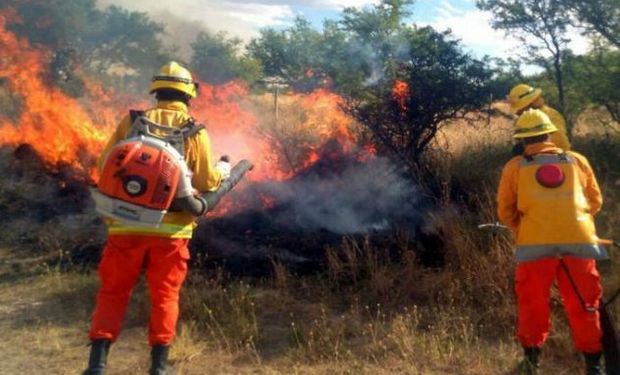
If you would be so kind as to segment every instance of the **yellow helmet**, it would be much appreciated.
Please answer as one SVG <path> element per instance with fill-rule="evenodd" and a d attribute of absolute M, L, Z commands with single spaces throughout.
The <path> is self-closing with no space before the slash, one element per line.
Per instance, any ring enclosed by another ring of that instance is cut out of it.
<path fill-rule="evenodd" d="M 197 97 L 197 88 L 198 84 L 194 82 L 191 73 L 186 69 L 173 60 L 161 67 L 158 73 L 152 78 L 152 82 L 150 86 L 149 93 L 150 94 L 159 89 L 172 89 L 180 91 L 188 95 L 192 98 Z"/>
<path fill-rule="evenodd" d="M 538 88 L 534 88 L 526 84 L 518 84 L 512 88 L 508 96 L 511 107 L 512 112 L 516 113 L 529 105 L 537 99 L 542 94 L 542 90 Z"/>
<path fill-rule="evenodd" d="M 550 133 L 558 131 L 557 127 L 553 124 L 547 115 L 543 111 L 536 109 L 529 109 L 522 114 L 517 120 L 515 124 L 515 128 L 513 138 L 527 138 Z"/>

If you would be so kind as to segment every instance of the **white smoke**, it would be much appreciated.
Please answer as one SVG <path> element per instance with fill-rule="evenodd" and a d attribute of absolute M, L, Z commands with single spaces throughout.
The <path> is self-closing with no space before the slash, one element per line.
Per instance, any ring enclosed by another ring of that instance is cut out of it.
<path fill-rule="evenodd" d="M 188 58 L 190 53 L 190 45 L 200 31 L 209 31 L 215 33 L 223 31 L 232 36 L 248 41 L 253 37 L 258 35 L 258 31 L 262 28 L 287 24 L 292 21 L 295 15 L 289 4 L 275 4 L 241 1 L 195 0 L 179 0 L 171 2 L 144 0 L 97 0 L 97 6 L 102 9 L 112 5 L 120 6 L 129 10 L 147 13 L 152 20 L 163 24 L 167 35 L 164 40 L 166 45 L 177 48 L 181 58 Z"/>
<path fill-rule="evenodd" d="M 325 230 L 339 234 L 355 234 L 387 229 L 389 225 L 397 221 L 416 221 L 417 211 L 414 206 L 417 200 L 417 191 L 412 183 L 401 176 L 387 158 L 375 158 L 366 163 L 354 163 L 347 166 L 344 170 L 327 175 L 311 171 L 284 182 L 269 182 L 260 184 L 255 187 L 258 194 L 275 198 L 277 206 L 273 213 L 278 224 L 291 228 L 299 228 L 310 231 Z"/>

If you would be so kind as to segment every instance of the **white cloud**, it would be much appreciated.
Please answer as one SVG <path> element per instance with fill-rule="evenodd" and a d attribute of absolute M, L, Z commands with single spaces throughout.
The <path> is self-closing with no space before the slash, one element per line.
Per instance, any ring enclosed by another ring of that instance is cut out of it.
<path fill-rule="evenodd" d="M 219 20 L 226 19 L 232 20 L 234 24 L 226 23 L 228 28 L 236 29 L 235 22 L 240 21 L 255 30 L 265 27 L 284 24 L 288 22 L 293 16 L 293 12 L 290 6 L 286 5 L 272 5 L 253 3 L 239 3 L 234 6 L 227 7 L 216 12 Z M 210 21 L 215 23 L 215 19 Z"/>
<path fill-rule="evenodd" d="M 456 14 L 459 13 L 459 9 L 453 6 L 450 2 L 446 0 L 442 0 L 439 7 L 438 11 L 439 17 L 451 17 Z"/>
<path fill-rule="evenodd" d="M 329 8 L 340 9 L 347 7 L 358 7 L 358 8 L 373 4 L 379 3 L 379 0 L 316 0 L 317 5 L 321 5 Z"/>
<path fill-rule="evenodd" d="M 513 39 L 505 37 L 504 32 L 495 30 L 490 26 L 491 17 L 490 13 L 481 11 L 476 9 L 464 11 L 457 9 L 448 1 L 444 0 L 440 5 L 437 16 L 426 23 L 438 30 L 442 30 L 451 29 L 454 35 L 463 42 L 464 45 L 479 55 L 486 54 L 497 56 L 511 54 L 511 51 L 518 47 L 519 43 Z"/>
<path fill-rule="evenodd" d="M 277 4 L 284 5 L 288 5 L 292 7 L 297 7 L 301 6 L 306 7 L 321 8 L 329 10 L 338 9 L 345 7 L 362 7 L 371 4 L 376 4 L 380 2 L 380 0 L 228 0 L 228 2 L 241 3 L 246 3 L 267 4 L 272 5 Z"/>
<path fill-rule="evenodd" d="M 205 28 L 215 31 L 225 31 L 229 33 L 246 39 L 255 34 L 260 28 L 283 24 L 291 20 L 294 14 L 290 5 L 279 3 L 272 4 L 261 2 L 260 0 L 250 1 L 186 0 L 164 1 L 140 0 L 97 0 L 99 7 L 105 7 L 109 5 L 120 5 L 128 9 L 148 13 L 155 19 L 161 22 L 168 23 L 166 16 L 171 15 L 179 19 L 201 23 Z"/>
<path fill-rule="evenodd" d="M 461 40 L 466 48 L 472 50 L 476 55 L 481 56 L 485 54 L 498 57 L 505 57 L 509 56 L 518 57 L 519 53 L 523 51 L 521 47 L 521 43 L 515 38 L 511 37 L 501 30 L 496 30 L 491 27 L 491 22 L 492 18 L 491 13 L 477 9 L 462 10 L 457 8 L 448 0 L 442 0 L 439 6 L 437 17 L 424 23 L 438 30 L 442 30 L 451 29 L 454 35 Z M 580 54 L 586 52 L 589 44 L 587 39 L 580 35 L 578 31 L 574 30 L 570 30 L 567 36 L 572 40 L 569 46 L 574 52 Z"/>

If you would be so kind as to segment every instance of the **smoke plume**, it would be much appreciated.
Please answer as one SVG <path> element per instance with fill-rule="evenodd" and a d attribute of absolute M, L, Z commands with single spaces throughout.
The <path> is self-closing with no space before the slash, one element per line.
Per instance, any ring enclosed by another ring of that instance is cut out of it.
<path fill-rule="evenodd" d="M 416 217 L 415 203 L 417 199 L 417 191 L 411 182 L 402 177 L 387 158 L 374 158 L 364 163 L 350 161 L 344 165 L 318 165 L 288 181 L 277 182 L 273 181 L 256 184 L 252 187 L 256 196 L 269 197 L 277 202 L 272 213 L 277 224 L 293 229 L 300 229 L 306 231 L 326 230 L 338 234 L 357 234 L 386 229 L 393 223 L 405 221 L 412 223 Z M 328 160 L 325 164 L 331 164 Z"/>

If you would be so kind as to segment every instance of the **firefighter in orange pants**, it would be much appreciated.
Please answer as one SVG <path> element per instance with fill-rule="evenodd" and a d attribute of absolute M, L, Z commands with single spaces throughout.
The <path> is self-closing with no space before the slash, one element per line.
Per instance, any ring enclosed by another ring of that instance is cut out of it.
<path fill-rule="evenodd" d="M 165 215 L 161 224 L 157 228 L 134 225 L 112 220 L 108 221 L 108 238 L 98 270 L 101 285 L 98 293 L 89 336 L 92 342 L 88 368 L 84 371 L 84 375 L 99 375 L 105 372 L 107 356 L 110 346 L 118 337 L 131 292 L 144 268 L 146 274 L 151 302 L 148 344 L 152 347 L 150 375 L 166 375 L 168 351 L 175 334 L 179 310 L 179 292 L 186 275 L 189 256 L 188 244 L 195 226 L 195 217 L 186 212 L 170 212 Z M 188 111 L 189 100 L 197 96 L 197 86 L 189 72 L 174 61 L 163 66 L 153 79 L 149 92 L 156 95 L 157 103 L 155 107 L 144 112 L 146 118 L 156 124 L 178 128 L 187 123 L 190 118 Z M 228 178 L 231 166 L 222 160 L 215 164 L 212 159 L 209 137 L 203 129 L 187 140 L 184 159 L 193 174 L 191 181 L 193 187 L 200 192 L 212 191 L 218 188 L 222 179 Z M 108 150 L 124 138 L 132 125 L 132 118 L 128 115 L 121 122 L 103 152 L 99 167 L 102 168 Z"/>
<path fill-rule="evenodd" d="M 556 281 L 567 313 L 576 349 L 585 355 L 587 375 L 602 375 L 600 360 L 602 350 L 598 308 L 602 293 L 599 274 L 596 268 L 596 260 L 607 259 L 607 254 L 596 235 L 593 217 L 601 208 L 602 198 L 595 176 L 586 158 L 578 153 L 563 150 L 550 141 L 550 137 L 557 129 L 544 112 L 530 108 L 520 116 L 516 123 L 514 137 L 524 143 L 525 152 L 509 161 L 503 169 L 498 192 L 498 213 L 500 220 L 514 231 L 516 238 L 516 258 L 518 263 L 515 279 L 515 284 L 518 306 L 517 336 L 524 349 L 525 357 L 520 366 L 522 374 L 537 374 L 540 351 L 548 336 L 550 325 L 549 299 L 551 284 Z"/>

